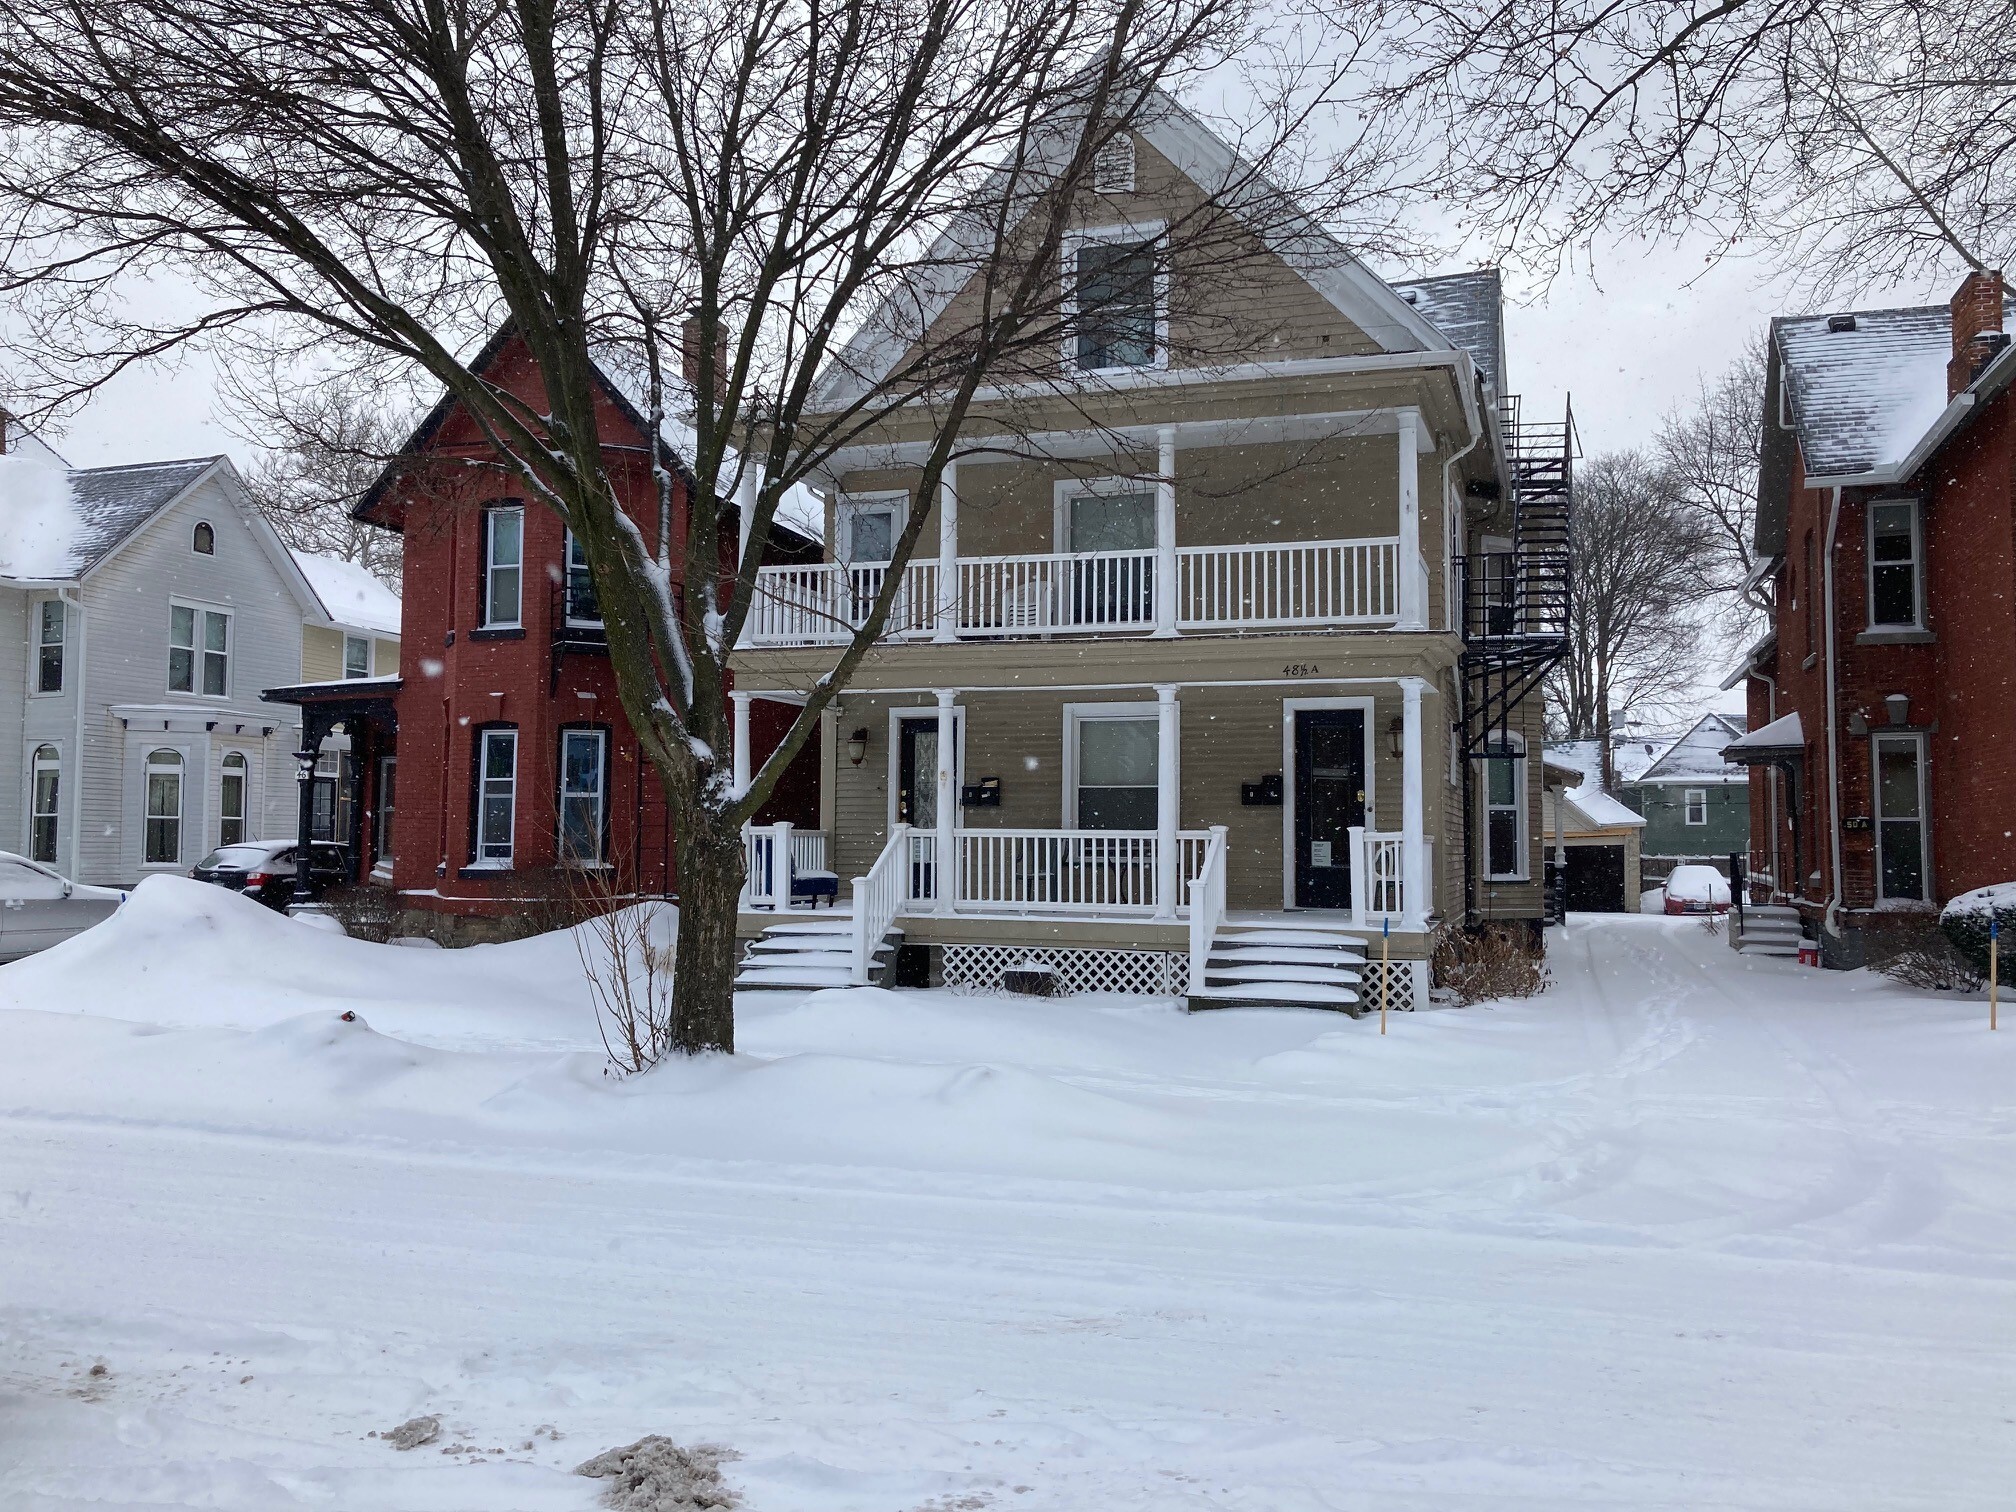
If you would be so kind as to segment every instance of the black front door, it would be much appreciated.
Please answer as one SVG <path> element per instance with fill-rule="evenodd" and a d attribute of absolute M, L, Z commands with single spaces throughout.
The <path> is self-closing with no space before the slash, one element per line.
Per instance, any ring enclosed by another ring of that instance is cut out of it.
<path fill-rule="evenodd" d="M 897 822 L 910 824 L 914 830 L 931 831 L 937 827 L 937 785 L 939 720 L 934 717 L 900 719 L 897 808 Z M 912 853 L 911 897 L 936 898 L 935 873 L 935 851 L 927 846 L 914 846 Z"/>
<path fill-rule="evenodd" d="M 1365 824 L 1365 765 L 1364 714 L 1362 710 L 1308 710 L 1295 713 L 1295 818 L 1294 897 L 1297 907 L 1348 909 L 1351 901 L 1351 854 L 1349 828 Z"/>

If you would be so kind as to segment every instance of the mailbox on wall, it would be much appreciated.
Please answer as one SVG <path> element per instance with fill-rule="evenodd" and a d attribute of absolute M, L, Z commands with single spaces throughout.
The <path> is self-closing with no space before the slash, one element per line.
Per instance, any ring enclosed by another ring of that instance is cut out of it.
<path fill-rule="evenodd" d="M 1284 802 L 1282 774 L 1268 774 L 1257 782 L 1241 784 L 1241 806 L 1282 806 Z"/>
<path fill-rule="evenodd" d="M 985 777 L 976 782 L 963 785 L 961 791 L 961 806 L 966 808 L 999 807 L 1001 799 L 1001 780 L 997 777 Z"/>

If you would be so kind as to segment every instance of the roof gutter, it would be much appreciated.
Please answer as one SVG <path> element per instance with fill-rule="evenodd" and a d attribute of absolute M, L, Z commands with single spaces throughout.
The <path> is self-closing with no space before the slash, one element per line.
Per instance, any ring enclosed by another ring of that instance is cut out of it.
<path fill-rule="evenodd" d="M 1897 463 L 1852 474 L 1808 477 L 1805 485 L 1810 488 L 1894 485 L 1908 480 L 1988 402 L 2016 382 L 2016 342 L 2004 347 L 1965 390 L 1955 396 L 1902 460 Z"/>

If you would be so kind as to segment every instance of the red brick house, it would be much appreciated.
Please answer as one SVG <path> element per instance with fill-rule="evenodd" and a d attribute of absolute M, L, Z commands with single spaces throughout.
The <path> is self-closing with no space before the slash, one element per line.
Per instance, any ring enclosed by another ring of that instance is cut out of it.
<path fill-rule="evenodd" d="M 1870 929 L 1983 884 L 2016 878 L 2016 399 L 2016 352 L 2008 336 L 2015 309 L 2000 273 L 1973 273 L 1945 306 L 1822 314 L 1774 320 L 1770 333 L 1753 592 L 1771 614 L 1771 627 L 1727 685 L 1747 679 L 1750 732 L 1727 751 L 1764 776 L 1751 784 L 1753 901 L 1795 908 L 1827 965 L 1859 965 Z"/>
<path fill-rule="evenodd" d="M 305 734 L 299 761 L 337 774 L 334 833 L 358 882 L 391 886 L 408 907 L 461 916 L 500 915 L 563 886 L 559 867 L 602 869 L 622 891 L 664 896 L 677 892 L 670 814 L 621 708 L 593 591 L 563 523 L 502 468 L 480 465 L 496 452 L 462 406 L 443 398 L 357 509 L 357 517 L 401 534 L 404 584 L 399 674 L 267 690 L 266 699 L 300 706 Z M 656 549 L 659 509 L 643 407 L 606 368 L 599 420 L 606 466 L 622 506 Z M 472 367 L 538 413 L 545 403 L 538 373 L 524 347 L 506 332 L 493 339 Z M 761 821 L 817 825 L 817 766 L 808 758 L 781 783 Z M 680 571 L 690 482 L 672 437 L 657 439 L 677 475 L 669 530 L 674 576 Z M 751 706 L 752 747 L 758 758 L 776 746 L 794 711 L 761 699 Z M 779 561 L 819 549 L 780 526 Z M 303 801 L 303 836 L 313 822 Z"/>

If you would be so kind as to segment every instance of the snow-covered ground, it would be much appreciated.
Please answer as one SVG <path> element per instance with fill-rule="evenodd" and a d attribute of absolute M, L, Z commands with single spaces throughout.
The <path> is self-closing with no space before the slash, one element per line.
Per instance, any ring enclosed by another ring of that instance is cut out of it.
<path fill-rule="evenodd" d="M 570 1467 L 649 1432 L 733 1447 L 728 1476 L 755 1512 L 1155 1509 L 2004 1508 L 2016 1454 L 2016 1026 L 1990 1037 L 1984 1008 L 1732 953 L 1693 920 L 1580 916 L 1554 936 L 1555 989 L 1527 1003 L 1363 1021 L 1276 1011 L 1194 1015 L 1132 1000 L 1046 1002 L 860 991 L 743 1004 L 741 1056 L 608 1081 L 572 946 L 562 938 L 452 953 L 375 947 L 307 930 L 214 888 L 151 880 L 113 922 L 0 977 L 0 1507 L 410 1509 L 590 1508 L 597 1488 Z M 443 1418 L 439 1442 L 403 1453 L 370 1435 L 423 1412 Z"/>

